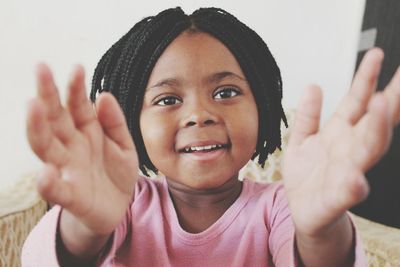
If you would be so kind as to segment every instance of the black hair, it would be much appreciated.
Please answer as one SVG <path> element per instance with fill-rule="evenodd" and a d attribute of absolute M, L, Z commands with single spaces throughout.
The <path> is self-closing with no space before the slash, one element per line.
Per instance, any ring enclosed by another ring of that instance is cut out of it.
<path fill-rule="evenodd" d="M 195 11 L 191 15 L 187 15 L 178 7 L 165 10 L 154 16 L 146 17 L 136 24 L 102 56 L 95 70 L 93 77 L 90 98 L 94 102 L 98 93 L 105 91 L 111 92 L 119 103 L 125 115 L 127 124 L 137 149 L 140 170 L 147 176 L 149 170 L 157 174 L 157 169 L 151 161 L 146 151 L 140 128 L 140 114 L 145 90 L 149 77 L 156 62 L 168 45 L 179 35 L 184 31 L 201 32 L 207 33 L 216 38 L 224 44 L 236 58 L 249 84 L 255 99 L 259 116 L 259 130 L 256 150 L 252 158 L 253 160 L 258 157 L 258 163 L 263 167 L 269 154 L 274 152 L 277 148 L 281 149 L 281 137 L 280 124 L 282 119 L 287 128 L 287 121 L 281 104 L 282 94 L 282 83 L 280 71 L 273 57 L 266 44 L 258 34 L 225 10 L 217 8 L 201 8 Z"/>

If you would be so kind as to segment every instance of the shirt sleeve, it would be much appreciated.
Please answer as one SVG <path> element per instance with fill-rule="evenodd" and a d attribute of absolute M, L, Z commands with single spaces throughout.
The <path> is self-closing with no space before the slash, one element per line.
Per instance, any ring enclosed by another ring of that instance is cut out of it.
<path fill-rule="evenodd" d="M 60 266 L 57 258 L 56 249 L 56 236 L 58 221 L 60 216 L 61 210 L 61 206 L 54 206 L 51 210 L 46 213 L 39 222 L 33 229 L 28 236 L 24 243 L 22 250 L 21 257 L 21 261 L 22 267 L 53 267 Z"/>
<path fill-rule="evenodd" d="M 23 245 L 21 256 L 21 261 L 22 267 L 55 267 L 60 266 L 57 254 L 57 233 L 60 216 L 62 209 L 59 205 L 55 205 L 52 209 L 45 214 L 29 234 Z M 124 219 L 117 227 L 105 248 L 100 254 L 96 263 L 96 266 L 114 266 L 114 263 L 117 252 L 123 244 L 127 235 L 129 235 L 131 230 L 129 226 L 132 220 L 131 206 L 135 200 L 142 195 L 143 187 L 145 187 L 145 182 L 142 182 L 136 185 L 135 192 L 132 198 L 131 203 L 128 208 Z"/>
<path fill-rule="evenodd" d="M 22 267 L 56 267 L 60 266 L 57 254 L 57 232 L 58 224 L 62 208 L 59 206 L 54 206 L 51 210 L 47 212 L 29 234 L 23 245 L 21 256 L 21 263 Z M 123 242 L 127 233 L 127 220 L 124 220 L 116 229 L 107 248 L 99 257 L 96 266 L 111 266 L 117 250 Z M 126 216 L 126 219 L 131 215 L 129 211 Z"/>
<path fill-rule="evenodd" d="M 349 213 L 348 212 L 348 216 L 350 219 L 355 237 L 355 258 L 354 267 L 367 267 L 368 265 L 367 258 L 365 252 L 363 248 L 362 242 L 360 236 L 353 219 Z"/>
<path fill-rule="evenodd" d="M 269 230 L 270 228 L 269 243 L 270 251 L 274 265 L 277 267 L 295 267 L 299 266 L 295 243 L 295 238 L 294 227 L 288 204 L 283 189 L 283 185 L 279 184 L 279 186 L 275 193 L 272 208 L 269 213 Z"/>

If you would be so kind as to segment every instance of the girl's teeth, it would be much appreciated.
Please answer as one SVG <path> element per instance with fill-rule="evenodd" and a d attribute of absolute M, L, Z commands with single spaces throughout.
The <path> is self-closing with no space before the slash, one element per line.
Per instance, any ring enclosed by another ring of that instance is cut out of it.
<path fill-rule="evenodd" d="M 184 151 L 187 152 L 197 151 L 210 150 L 216 148 L 222 148 L 222 145 L 218 145 L 216 144 L 214 145 L 200 146 L 196 146 L 188 148 L 185 148 Z"/>

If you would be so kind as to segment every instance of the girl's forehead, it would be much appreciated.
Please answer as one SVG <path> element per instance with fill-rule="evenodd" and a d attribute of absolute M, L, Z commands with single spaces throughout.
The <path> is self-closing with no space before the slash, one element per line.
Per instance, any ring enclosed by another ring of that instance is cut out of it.
<path fill-rule="evenodd" d="M 206 33 L 200 32 L 193 33 L 189 32 L 183 32 L 170 44 L 162 54 L 156 63 L 150 76 L 149 85 L 161 78 L 165 78 L 179 76 L 209 76 L 216 73 L 226 72 L 230 72 L 242 77 L 244 77 L 243 73 L 235 57 L 223 43 L 214 37 Z"/>

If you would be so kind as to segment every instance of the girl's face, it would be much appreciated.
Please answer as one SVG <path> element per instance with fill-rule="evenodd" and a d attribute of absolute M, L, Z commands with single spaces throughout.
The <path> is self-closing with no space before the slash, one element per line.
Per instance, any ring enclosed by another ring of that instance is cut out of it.
<path fill-rule="evenodd" d="M 175 39 L 167 48 L 158 60 L 150 76 L 145 94 L 140 117 L 140 125 L 145 146 L 152 162 L 168 179 L 191 188 L 200 189 L 215 188 L 236 177 L 240 169 L 249 161 L 255 150 L 258 133 L 258 116 L 257 107 L 252 92 L 238 63 L 229 50 L 217 39 L 205 33 L 192 33 L 184 32 Z"/>

